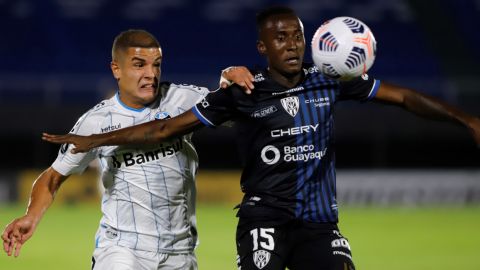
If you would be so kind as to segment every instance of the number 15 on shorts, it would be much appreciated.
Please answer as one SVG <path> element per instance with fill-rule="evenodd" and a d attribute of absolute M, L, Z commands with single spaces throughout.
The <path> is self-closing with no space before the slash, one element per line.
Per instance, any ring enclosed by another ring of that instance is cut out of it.
<path fill-rule="evenodd" d="M 276 229 L 272 228 L 257 228 L 250 231 L 250 235 L 252 235 L 253 241 L 253 251 L 257 250 L 259 246 L 264 249 L 269 250 L 274 250 L 275 245 L 273 236 L 272 235 Z M 259 236 L 259 232 L 260 230 L 260 234 Z M 260 235 L 260 240 L 259 238 Z"/>

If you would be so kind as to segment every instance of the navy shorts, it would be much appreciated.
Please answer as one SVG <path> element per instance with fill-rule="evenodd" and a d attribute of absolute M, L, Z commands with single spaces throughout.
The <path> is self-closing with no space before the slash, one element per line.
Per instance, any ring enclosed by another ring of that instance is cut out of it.
<path fill-rule="evenodd" d="M 319 223 L 311 222 L 301 219 L 294 219 L 287 221 L 257 221 L 253 218 L 240 218 L 236 236 L 237 248 L 237 264 L 240 270 L 283 270 L 287 268 L 291 270 L 307 270 L 311 269 L 320 270 L 355 270 L 354 266 L 348 240 L 341 235 L 335 223 Z"/>

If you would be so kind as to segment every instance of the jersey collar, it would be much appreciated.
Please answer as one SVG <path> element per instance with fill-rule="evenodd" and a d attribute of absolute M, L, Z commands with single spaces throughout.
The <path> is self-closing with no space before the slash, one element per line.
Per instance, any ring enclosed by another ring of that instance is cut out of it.
<path fill-rule="evenodd" d="M 306 77 L 304 70 L 305 63 L 302 64 L 301 77 L 300 79 L 294 87 L 288 87 L 284 85 L 272 78 L 268 69 L 260 66 L 256 66 L 256 69 L 260 70 L 265 76 L 267 81 L 272 84 L 276 84 L 281 87 L 287 89 L 295 88 L 302 84 L 304 81 Z"/>
<path fill-rule="evenodd" d="M 121 101 L 119 97 L 119 92 L 117 92 L 116 95 L 116 97 L 120 105 L 121 105 L 125 108 L 132 111 L 139 112 L 143 112 L 148 106 L 148 105 L 141 109 L 135 109 L 127 106 L 123 103 Z"/>

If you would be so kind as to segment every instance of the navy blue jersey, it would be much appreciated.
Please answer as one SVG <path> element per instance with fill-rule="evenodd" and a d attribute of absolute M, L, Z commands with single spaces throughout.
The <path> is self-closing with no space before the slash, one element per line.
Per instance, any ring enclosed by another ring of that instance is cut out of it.
<path fill-rule="evenodd" d="M 241 180 L 241 187 L 245 195 L 238 216 L 251 217 L 256 216 L 290 218 L 299 217 L 309 221 L 320 222 L 338 222 L 338 216 L 336 198 L 334 132 L 334 112 L 336 103 L 341 100 L 366 100 L 374 97 L 378 89 L 380 82 L 365 75 L 347 82 L 339 82 L 324 77 L 315 65 L 304 63 L 302 77 L 296 87 L 288 88 L 271 78 L 267 69 L 259 67 L 250 70 L 255 78 L 255 88 L 249 96 L 237 85 L 210 93 L 204 100 L 193 107 L 194 114 L 207 126 L 215 127 L 228 120 L 234 120 L 236 124 L 239 151 L 244 168 Z"/>

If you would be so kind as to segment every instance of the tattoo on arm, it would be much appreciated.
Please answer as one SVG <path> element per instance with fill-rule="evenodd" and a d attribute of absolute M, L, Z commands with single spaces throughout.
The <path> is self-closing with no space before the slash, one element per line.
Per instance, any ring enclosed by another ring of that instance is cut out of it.
<path fill-rule="evenodd" d="M 154 139 L 154 134 L 151 132 L 144 132 L 144 138 L 142 138 L 146 141 L 149 141 Z"/>
<path fill-rule="evenodd" d="M 147 143 L 153 140 L 154 138 L 154 133 L 149 131 L 146 131 L 142 134 L 144 135 L 136 134 L 134 133 L 136 132 L 130 132 L 124 135 L 123 139 L 127 142 L 132 143 Z"/>

